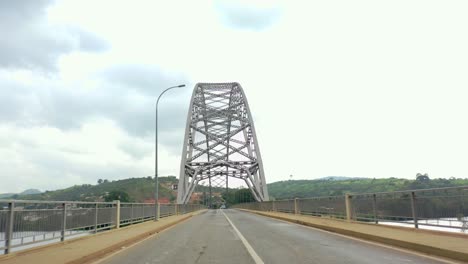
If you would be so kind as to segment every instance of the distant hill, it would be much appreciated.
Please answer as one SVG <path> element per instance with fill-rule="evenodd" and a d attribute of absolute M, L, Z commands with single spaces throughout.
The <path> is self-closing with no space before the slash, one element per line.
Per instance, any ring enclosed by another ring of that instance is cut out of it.
<path fill-rule="evenodd" d="M 18 194 L 21 195 L 26 195 L 33 194 L 37 194 L 41 193 L 41 191 L 37 189 L 28 189 L 24 191 Z"/>
<path fill-rule="evenodd" d="M 37 189 L 28 189 L 20 193 L 6 193 L 0 194 L 0 199 L 4 199 L 11 198 L 14 196 L 26 195 L 31 194 L 36 194 L 41 193 L 41 191 Z"/>
<path fill-rule="evenodd" d="M 16 194 L 14 193 L 2 193 L 4 194 L 0 194 L 0 199 L 4 199 L 9 198 L 14 195 Z"/>
<path fill-rule="evenodd" d="M 104 180 L 100 180 L 98 184 L 93 185 L 89 184 L 77 185 L 68 188 L 52 191 L 46 191 L 42 193 L 34 193 L 33 189 L 24 192 L 20 194 L 8 194 L 8 196 L 0 199 L 11 198 L 22 200 L 40 200 L 63 201 L 104 201 L 106 196 L 113 191 L 123 191 L 127 193 L 131 202 L 143 202 L 147 199 L 153 199 L 155 187 L 154 178 L 150 177 L 146 177 L 142 178 L 132 178 L 112 181 Z M 176 201 L 177 191 L 172 190 L 172 186 L 178 184 L 178 179 L 174 176 L 168 176 L 164 177 L 159 177 L 159 198 L 167 198 L 172 202 Z M 209 187 L 200 185 L 196 187 L 195 192 L 204 192 L 208 193 Z M 213 187 L 211 192 L 216 193 L 225 192 L 225 187 Z"/>
<path fill-rule="evenodd" d="M 348 193 L 386 192 L 391 191 L 445 187 L 458 186 L 468 186 L 468 179 L 433 179 L 426 181 L 421 181 L 405 179 L 391 178 L 380 179 L 362 178 L 355 178 L 339 177 L 338 181 L 334 175 L 332 180 L 329 176 L 323 179 L 311 180 L 293 180 L 281 181 L 268 184 L 268 190 L 271 198 L 282 199 L 298 197 L 336 196 Z"/>
<path fill-rule="evenodd" d="M 77 185 L 64 189 L 52 191 L 46 191 L 42 193 L 19 195 L 14 199 L 27 200 L 44 200 L 67 201 L 103 201 L 108 193 L 115 191 L 123 191 L 128 193 L 131 201 L 138 202 L 142 202 L 146 199 L 152 199 L 154 196 L 154 191 L 155 187 L 154 178 L 148 177 L 143 178 L 133 178 L 111 181 L 104 180 L 102 183 L 94 185 L 89 184 Z M 168 198 L 173 202 L 176 198 L 176 193 L 171 188 L 172 184 L 177 184 L 177 179 L 173 176 L 166 177 L 159 177 L 159 196 Z"/>
<path fill-rule="evenodd" d="M 355 177 L 339 176 L 326 176 L 328 177 L 324 177 L 316 179 L 317 180 L 326 180 L 339 181 L 344 180 L 361 179 L 367 179 L 369 178 L 361 177 Z"/>
<path fill-rule="evenodd" d="M 268 190 L 271 198 L 278 199 L 325 196 L 330 196 L 343 195 L 346 193 L 359 193 L 378 192 L 397 191 L 415 189 L 446 187 L 468 185 L 468 179 L 457 179 L 453 178 L 447 179 L 414 180 L 393 178 L 380 179 L 364 178 L 355 178 L 340 176 L 332 176 L 314 180 L 293 180 L 281 181 L 268 184 Z M 24 194 L 15 195 L 14 199 L 35 200 L 78 201 L 103 201 L 108 193 L 114 191 L 123 191 L 127 193 L 131 201 L 138 202 L 142 202 L 146 199 L 151 199 L 154 195 L 154 178 L 148 177 L 146 178 L 132 178 L 113 181 L 104 180 L 99 184 L 93 185 L 89 184 L 77 185 L 64 189 L 53 191 L 47 191 L 42 193 Z M 172 185 L 177 184 L 179 180 L 174 176 L 168 176 L 166 177 L 159 177 L 159 194 L 161 198 L 169 198 L 170 201 L 176 201 L 177 192 L 171 189 Z M 197 192 L 208 192 L 208 187 L 204 186 L 199 186 L 194 190 Z M 226 188 L 212 188 L 213 193 L 219 192 L 223 193 Z M 28 190 L 22 193 L 38 192 L 38 190 Z"/>

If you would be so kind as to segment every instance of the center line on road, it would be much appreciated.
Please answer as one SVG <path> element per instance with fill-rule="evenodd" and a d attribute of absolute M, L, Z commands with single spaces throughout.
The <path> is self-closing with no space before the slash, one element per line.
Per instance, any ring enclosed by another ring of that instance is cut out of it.
<path fill-rule="evenodd" d="M 256 264 L 264 264 L 264 263 L 260 257 L 258 255 L 253 248 L 245 238 L 236 227 L 233 223 L 223 211 L 221 211 L 223 215 L 224 215 L 226 219 L 232 227 L 244 245 Z"/>

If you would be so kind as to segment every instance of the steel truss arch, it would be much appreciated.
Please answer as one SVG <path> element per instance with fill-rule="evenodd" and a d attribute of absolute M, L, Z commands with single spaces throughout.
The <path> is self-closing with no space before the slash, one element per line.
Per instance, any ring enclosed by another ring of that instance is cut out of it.
<path fill-rule="evenodd" d="M 264 171 L 253 120 L 245 94 L 239 83 L 197 83 L 194 88 L 190 103 L 186 126 L 181 160 L 177 202 L 181 204 L 187 203 L 196 187 L 200 181 L 208 180 L 210 188 L 213 183 L 225 183 L 226 189 L 228 185 L 228 176 L 244 180 L 257 201 L 268 201 L 269 197 L 265 178 Z"/>

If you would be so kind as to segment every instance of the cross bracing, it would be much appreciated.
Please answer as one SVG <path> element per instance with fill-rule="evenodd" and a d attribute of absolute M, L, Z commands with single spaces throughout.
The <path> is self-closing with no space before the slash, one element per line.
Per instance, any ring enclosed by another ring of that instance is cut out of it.
<path fill-rule="evenodd" d="M 241 86 L 237 83 L 198 83 L 194 89 L 190 104 L 186 127 L 181 163 L 178 191 L 178 203 L 187 203 L 196 186 L 203 181 L 207 181 L 210 187 L 228 187 L 229 177 L 240 179 L 246 183 L 257 201 L 265 201 L 269 200 L 261 156 L 252 117 L 246 98 Z"/>

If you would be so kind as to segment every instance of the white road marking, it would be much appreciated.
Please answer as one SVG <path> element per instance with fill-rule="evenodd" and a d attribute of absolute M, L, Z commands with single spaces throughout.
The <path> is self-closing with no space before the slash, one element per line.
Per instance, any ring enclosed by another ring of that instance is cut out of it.
<path fill-rule="evenodd" d="M 264 264 L 264 263 L 249 243 L 236 227 L 228 217 L 223 211 L 221 211 L 223 215 L 224 215 L 226 219 L 232 227 L 246 248 L 248 252 L 251 256 L 256 264 Z"/>

